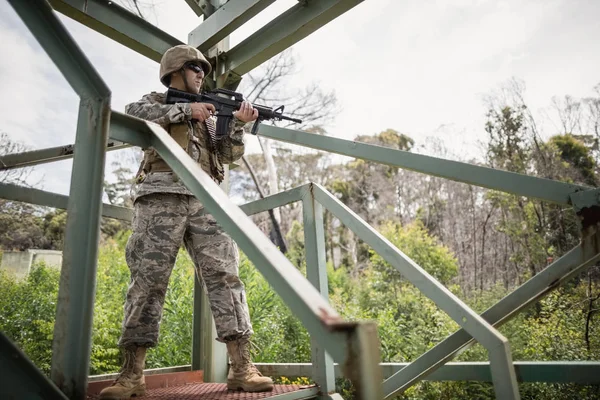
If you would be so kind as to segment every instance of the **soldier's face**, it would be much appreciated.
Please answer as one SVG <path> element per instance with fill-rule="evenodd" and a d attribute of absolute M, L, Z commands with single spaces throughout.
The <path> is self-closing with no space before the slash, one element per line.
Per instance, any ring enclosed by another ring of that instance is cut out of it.
<path fill-rule="evenodd" d="M 195 93 L 199 93 L 201 88 L 204 75 L 203 69 L 199 65 L 193 64 L 187 64 L 184 69 L 186 74 L 186 80 L 189 84 L 190 88 L 195 90 Z"/>

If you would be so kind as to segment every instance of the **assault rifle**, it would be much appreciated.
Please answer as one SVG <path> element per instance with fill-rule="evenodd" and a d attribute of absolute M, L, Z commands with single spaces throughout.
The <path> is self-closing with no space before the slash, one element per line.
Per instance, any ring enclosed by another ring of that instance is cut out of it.
<path fill-rule="evenodd" d="M 217 123 L 216 136 L 223 136 L 227 134 L 229 123 L 233 117 L 233 112 L 238 111 L 244 98 L 242 94 L 234 91 L 223 89 L 215 89 L 211 91 L 197 94 L 190 93 L 171 88 L 169 88 L 167 94 L 166 104 L 200 102 L 212 104 L 216 108 Z M 258 110 L 258 116 L 250 132 L 256 136 L 259 123 L 265 120 L 286 120 L 302 124 L 302 120 L 283 115 L 284 106 L 282 105 L 274 109 L 266 106 L 253 104 L 253 107 Z"/>

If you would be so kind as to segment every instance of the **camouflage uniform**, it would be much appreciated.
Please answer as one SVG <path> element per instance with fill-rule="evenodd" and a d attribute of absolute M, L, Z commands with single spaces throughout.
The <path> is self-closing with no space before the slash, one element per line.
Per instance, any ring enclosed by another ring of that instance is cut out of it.
<path fill-rule="evenodd" d="M 238 276 L 239 255 L 236 244 L 222 229 L 211 215 L 204 212 L 203 206 L 182 183 L 153 149 L 144 149 L 144 160 L 137 175 L 134 190 L 134 208 L 133 231 L 126 248 L 126 259 L 131 272 L 131 280 L 127 295 L 122 335 L 119 344 L 123 348 L 132 345 L 151 347 L 157 343 L 164 300 L 169 279 L 180 245 L 184 244 L 194 263 L 198 276 L 202 278 L 206 287 L 216 325 L 219 340 L 226 341 L 249 337 L 252 333 L 244 286 Z M 215 122 L 212 118 L 203 123 L 191 120 L 191 109 L 189 104 L 165 104 L 166 94 L 154 92 L 143 97 L 140 101 L 128 105 L 125 110 L 130 115 L 157 123 L 171 133 L 187 139 L 180 143 L 192 158 L 218 183 L 223 177 L 223 166 L 240 158 L 244 152 L 243 133 L 243 122 L 233 118 L 227 135 L 217 140 L 214 134 Z"/>
<path fill-rule="evenodd" d="M 273 381 L 259 372 L 251 360 L 249 338 L 252 332 L 244 287 L 238 276 L 238 253 L 236 244 L 221 228 L 211 215 L 204 213 L 204 207 L 179 180 L 168 165 L 153 148 L 144 149 L 144 158 L 137 175 L 135 184 L 133 231 L 126 248 L 126 259 L 131 272 L 131 279 L 126 301 L 122 335 L 119 344 L 123 349 L 123 364 L 115 381 L 100 392 L 99 399 L 112 400 L 144 395 L 146 391 L 144 371 L 147 347 L 155 346 L 158 340 L 159 328 L 168 281 L 182 242 L 194 261 L 196 271 L 206 287 L 216 325 L 219 340 L 225 342 L 231 362 L 227 378 L 227 389 L 254 392 L 273 390 Z M 193 121 L 191 104 L 165 104 L 166 94 L 153 92 L 126 107 L 126 113 L 161 125 L 200 167 L 219 184 L 223 178 L 223 166 L 240 158 L 244 154 L 243 131 L 244 123 L 233 117 L 224 136 L 217 138 L 214 118 L 210 118 L 203 122 Z M 178 73 L 187 92 L 193 93 L 198 87 L 190 89 L 188 79 L 202 79 L 212 71 L 211 65 L 197 48 L 186 45 L 177 45 L 167 50 L 161 59 L 159 75 L 161 82 L 168 88 L 174 75 Z"/>

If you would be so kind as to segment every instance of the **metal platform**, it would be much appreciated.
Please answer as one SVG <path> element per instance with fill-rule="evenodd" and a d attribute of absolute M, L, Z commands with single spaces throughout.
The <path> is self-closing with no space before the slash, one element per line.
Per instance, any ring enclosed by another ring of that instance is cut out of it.
<path fill-rule="evenodd" d="M 164 374 L 150 377 L 146 381 L 147 388 L 146 395 L 133 398 L 137 400 L 248 400 L 266 399 L 281 400 L 310 399 L 315 398 L 319 392 L 319 388 L 315 386 L 285 385 L 275 385 L 272 392 L 249 393 L 241 391 L 228 390 L 226 383 L 208 383 L 200 382 L 196 379 L 202 374 L 199 370 L 195 372 Z M 88 387 L 88 400 L 97 400 L 99 391 L 110 385 L 112 381 L 92 382 Z"/>

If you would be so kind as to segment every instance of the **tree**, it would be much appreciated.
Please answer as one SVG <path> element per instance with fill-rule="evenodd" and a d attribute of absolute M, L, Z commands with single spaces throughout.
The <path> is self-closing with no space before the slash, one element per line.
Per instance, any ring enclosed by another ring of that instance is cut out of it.
<path fill-rule="evenodd" d="M 132 170 L 120 160 L 112 162 L 113 170 L 112 172 L 116 181 L 112 182 L 104 181 L 104 191 L 108 198 L 110 204 L 129 208 L 133 207 L 133 203 L 130 194 L 131 187 L 133 183 L 134 179 Z"/>
<path fill-rule="evenodd" d="M 255 72 L 249 73 L 243 82 L 241 90 L 245 95 L 246 99 L 253 103 L 274 106 L 285 105 L 287 115 L 303 120 L 302 125 L 295 126 L 296 129 L 311 129 L 315 132 L 325 133 L 321 126 L 333 117 L 336 112 L 336 106 L 337 100 L 334 92 L 325 92 L 321 90 L 318 84 L 313 82 L 293 93 L 288 89 L 297 70 L 297 63 L 290 49 L 279 54 L 262 66 Z M 258 140 L 262 150 L 265 170 L 267 171 L 266 180 L 268 184 L 268 191 L 262 188 L 261 174 L 250 174 L 259 192 L 271 194 L 279 192 L 279 175 L 271 141 L 259 136 Z M 274 227 L 282 222 L 280 209 L 274 209 L 273 213 L 274 219 L 273 231 L 281 230 Z M 246 157 L 246 162 L 252 165 L 252 157 Z M 281 237 L 273 232 L 271 237 Z M 285 121 L 282 126 L 290 126 Z M 254 168 L 257 172 L 260 168 Z"/>
<path fill-rule="evenodd" d="M 27 180 L 30 176 L 32 169 L 29 167 L 25 167 L 21 168 L 10 168 L 8 169 L 4 168 L 0 169 L 0 183 L 9 183 L 28 186 Z M 2 163 L 2 157 L 8 155 L 22 153 L 28 151 L 29 149 L 26 145 L 19 141 L 13 140 L 6 132 L 0 132 L 0 163 Z"/>
<path fill-rule="evenodd" d="M 28 204 L 2 199 L 0 199 L 0 249 L 9 250 L 18 250 L 22 251 L 31 248 L 50 248 L 52 247 L 48 240 L 44 237 L 44 231 L 42 226 L 40 216 L 43 209 Z M 31 168 L 22 168 L 0 169 L 0 182 L 22 186 L 29 186 L 28 179 L 31 173 Z M 22 143 L 11 139 L 7 133 L 0 133 L 0 158 L 5 155 L 22 153 L 30 149 Z"/>

